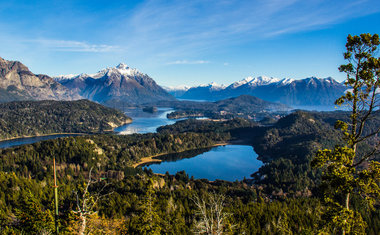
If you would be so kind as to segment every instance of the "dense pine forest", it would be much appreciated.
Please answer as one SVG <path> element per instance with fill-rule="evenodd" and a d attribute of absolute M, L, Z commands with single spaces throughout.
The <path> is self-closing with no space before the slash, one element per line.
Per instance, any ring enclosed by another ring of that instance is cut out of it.
<path fill-rule="evenodd" d="M 131 122 L 131 119 L 121 112 L 98 104 L 87 100 L 79 100 L 77 101 L 21 101 L 5 103 L 0 103 L 0 139 L 16 138 L 26 136 L 34 136 L 51 134 L 56 133 L 95 133 L 107 131 L 111 131 L 116 127 Z"/>
<path fill-rule="evenodd" d="M 197 232 L 202 221 L 197 200 L 203 200 L 208 210 L 213 206 L 214 198 L 222 197 L 222 204 L 224 218 L 223 231 L 233 234 L 247 233 L 252 234 L 307 234 L 314 233 L 322 227 L 320 213 L 325 208 L 319 198 L 321 194 L 318 187 L 321 171 L 311 168 L 310 162 L 316 151 L 322 146 L 332 146 L 339 142 L 339 136 L 328 121 L 348 115 L 340 112 L 327 113 L 296 112 L 281 119 L 273 126 L 263 126 L 248 120 L 238 119 L 222 122 L 216 122 L 201 120 L 184 120 L 173 125 L 161 127 L 156 134 L 137 134 L 126 136 L 107 134 L 61 138 L 18 147 L 0 150 L 1 157 L 1 198 L 3 203 L 0 204 L 1 228 L 3 233 L 17 234 L 23 231 L 34 234 L 54 231 L 53 176 L 52 157 L 56 158 L 60 201 L 59 210 L 60 233 L 71 234 L 81 228 L 82 222 L 78 207 L 86 199 L 100 198 L 86 216 L 85 232 L 95 234 L 189 234 Z M 185 172 L 180 172 L 175 175 L 156 175 L 142 167 L 133 168 L 133 164 L 145 157 L 178 152 L 212 146 L 218 143 L 239 140 L 251 144 L 266 164 L 250 179 L 240 182 L 212 181 L 190 178 Z M 366 232 L 375 235 L 380 228 L 380 216 L 378 210 L 371 212 L 360 207 L 361 199 L 355 197 L 355 207 L 359 209 L 368 226 Z M 380 126 L 379 119 L 374 118 L 370 126 Z M 89 184 L 88 192 L 83 193 Z M 327 136 L 336 136 L 335 140 Z"/>

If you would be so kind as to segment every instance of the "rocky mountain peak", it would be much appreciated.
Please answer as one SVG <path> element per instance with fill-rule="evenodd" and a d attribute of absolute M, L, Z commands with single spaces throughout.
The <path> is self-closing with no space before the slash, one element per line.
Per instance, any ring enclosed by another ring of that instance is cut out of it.
<path fill-rule="evenodd" d="M 118 69 L 128 69 L 129 68 L 125 63 L 121 62 L 122 63 L 118 63 L 120 64 L 115 67 Z"/>
<path fill-rule="evenodd" d="M 47 75 L 38 75 L 34 74 L 24 65 L 20 62 L 16 61 L 8 61 L 0 57 L 0 90 L 2 91 L 0 97 L 0 102 L 5 102 L 19 100 L 70 100 L 83 98 L 69 90 L 57 82 Z"/>

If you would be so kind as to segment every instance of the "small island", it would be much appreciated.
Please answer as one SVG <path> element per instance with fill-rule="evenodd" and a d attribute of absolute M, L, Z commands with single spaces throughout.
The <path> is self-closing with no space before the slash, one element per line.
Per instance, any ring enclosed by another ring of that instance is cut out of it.
<path fill-rule="evenodd" d="M 149 107 L 145 107 L 142 109 L 144 112 L 153 113 L 154 113 L 158 111 L 156 107 L 154 106 L 147 106 Z"/>

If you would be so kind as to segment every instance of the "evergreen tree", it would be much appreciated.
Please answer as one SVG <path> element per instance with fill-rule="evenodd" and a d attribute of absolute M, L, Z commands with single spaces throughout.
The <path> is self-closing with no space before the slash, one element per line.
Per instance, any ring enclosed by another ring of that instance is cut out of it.
<path fill-rule="evenodd" d="M 354 194 L 360 195 L 368 206 L 373 209 L 375 201 L 380 198 L 380 163 L 376 158 L 379 153 L 380 142 L 379 139 L 380 126 L 371 131 L 366 130 L 365 125 L 379 107 L 378 93 L 380 82 L 380 59 L 375 57 L 377 51 L 377 47 L 380 43 L 378 34 L 362 34 L 359 36 L 348 36 L 346 46 L 347 52 L 344 53 L 344 58 L 348 60 L 348 64 L 339 66 L 339 71 L 347 73 L 347 79 L 345 83 L 348 89 L 346 93 L 336 101 L 336 105 L 348 105 L 350 112 L 350 118 L 348 122 L 340 121 L 336 121 L 335 128 L 342 130 L 344 144 L 331 149 L 319 150 L 312 163 L 314 166 L 323 168 L 323 182 L 327 189 L 325 196 L 328 209 L 324 215 L 326 228 L 329 232 L 346 234 L 352 233 L 356 234 L 360 233 L 364 233 L 366 225 L 360 214 L 352 209 L 350 200 Z"/>
<path fill-rule="evenodd" d="M 38 201 L 29 190 L 23 195 L 22 203 L 23 201 L 21 208 L 16 210 L 16 215 L 19 222 L 19 226 L 21 230 L 26 232 L 29 234 L 36 234 L 49 233 L 55 231 L 54 227 L 54 223 L 53 214 L 50 210 L 44 210 Z"/>
<path fill-rule="evenodd" d="M 142 201 L 140 209 L 141 209 L 141 213 L 138 219 L 138 224 L 137 231 L 135 231 L 139 234 L 150 234 L 154 235 L 159 234 L 162 229 L 161 226 L 161 219 L 158 214 L 155 207 L 156 196 L 153 187 L 153 182 L 150 178 L 149 182 L 145 197 Z"/>

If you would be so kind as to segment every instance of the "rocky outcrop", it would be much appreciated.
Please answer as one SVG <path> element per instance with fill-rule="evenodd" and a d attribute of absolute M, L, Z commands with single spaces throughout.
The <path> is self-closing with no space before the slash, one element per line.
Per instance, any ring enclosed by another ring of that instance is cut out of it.
<path fill-rule="evenodd" d="M 17 61 L 8 61 L 0 57 L 0 102 L 5 102 L 19 100 L 73 100 L 80 99 L 81 96 L 63 86 L 47 75 L 37 75 L 33 73 L 23 64 Z"/>

